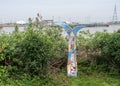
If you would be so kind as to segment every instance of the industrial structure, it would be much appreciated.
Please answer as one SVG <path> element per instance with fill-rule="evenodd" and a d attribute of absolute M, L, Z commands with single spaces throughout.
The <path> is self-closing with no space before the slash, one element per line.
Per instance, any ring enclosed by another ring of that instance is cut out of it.
<path fill-rule="evenodd" d="M 115 5 L 113 15 L 112 21 L 113 23 L 117 23 L 118 21 L 117 13 L 116 4 Z"/>

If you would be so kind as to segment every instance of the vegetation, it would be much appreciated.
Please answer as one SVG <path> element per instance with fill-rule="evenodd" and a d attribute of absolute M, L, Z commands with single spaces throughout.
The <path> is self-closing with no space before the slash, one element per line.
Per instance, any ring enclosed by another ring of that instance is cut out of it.
<path fill-rule="evenodd" d="M 77 37 L 78 65 L 78 77 L 67 77 L 66 75 L 66 71 L 67 43 L 67 38 L 62 37 L 62 32 L 61 28 L 57 27 L 52 27 L 47 28 L 39 27 L 39 21 L 36 17 L 37 24 L 33 24 L 31 19 L 29 19 L 30 23 L 30 24 L 26 29 L 24 32 L 19 32 L 19 30 L 17 26 L 14 32 L 10 34 L 6 34 L 4 33 L 0 34 L 0 85 L 3 86 L 119 86 L 120 84 L 119 79 L 120 81 L 120 34 L 119 32 L 109 33 L 105 31 L 103 32 L 97 32 L 94 34 L 89 33 L 89 31 L 81 31 Z"/>

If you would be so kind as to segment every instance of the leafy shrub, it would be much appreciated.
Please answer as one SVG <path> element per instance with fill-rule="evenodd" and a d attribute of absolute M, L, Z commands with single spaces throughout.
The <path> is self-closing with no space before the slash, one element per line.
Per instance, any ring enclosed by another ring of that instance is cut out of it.
<path fill-rule="evenodd" d="M 15 31 L 11 34 L 7 35 L 1 35 L 1 39 L 0 37 L 1 43 L 0 41 L 1 46 L 0 57 L 1 58 L 0 61 L 3 63 L 0 65 L 6 65 L 9 72 L 11 74 L 17 75 L 17 73 L 21 74 L 24 72 L 28 73 L 33 76 L 33 75 L 46 76 L 50 70 L 49 68 L 49 64 L 52 59 L 57 58 L 61 58 L 65 57 L 66 53 L 63 52 L 67 49 L 66 46 L 67 44 L 65 40 L 61 35 L 61 31 L 59 29 L 53 28 L 44 30 L 38 29 L 31 27 L 27 27 L 30 29 L 28 29 L 24 32 Z M 62 53 L 64 54 L 61 54 Z"/>
<path fill-rule="evenodd" d="M 66 57 L 67 57 L 66 54 L 67 56 L 66 50 L 67 52 L 67 41 L 62 35 L 62 29 L 60 28 L 50 28 L 46 30 L 45 31 L 46 35 L 48 35 L 52 41 L 53 42 L 53 46 L 54 52 L 53 51 L 54 57 L 59 58 L 63 57 L 61 58 Z"/>
<path fill-rule="evenodd" d="M 19 72 L 21 71 L 29 73 L 32 75 L 34 74 L 39 75 L 44 75 L 45 72 L 45 75 L 47 71 L 47 67 L 49 59 L 52 57 L 52 51 L 53 53 L 52 45 L 53 47 L 52 42 L 48 36 L 42 34 L 41 35 L 39 31 L 36 31 L 31 29 L 31 30 L 26 31 L 25 33 L 21 33 L 21 35 L 16 35 L 20 33 L 13 33 L 10 37 L 8 44 L 9 45 L 5 47 L 3 52 L 4 52 L 5 57 L 7 62 L 5 62 L 9 65 L 13 66 L 17 66 L 19 68 Z M 12 73 L 14 69 L 12 66 Z"/>
<path fill-rule="evenodd" d="M 109 37 L 107 42 L 109 42 L 107 44 L 103 46 L 102 50 L 102 54 L 106 57 L 109 62 L 115 65 L 119 68 L 120 68 L 119 64 L 120 66 L 120 33 L 113 33 L 113 35 L 112 33 L 110 37 Z"/>
<path fill-rule="evenodd" d="M 88 61 L 91 61 L 87 64 L 89 64 L 89 68 L 90 67 L 94 70 L 109 72 L 115 73 L 115 74 L 119 73 L 120 65 L 119 67 L 120 63 L 120 36 L 119 32 L 109 33 L 105 31 L 103 32 L 96 32 L 95 34 L 89 35 L 90 34 L 86 32 L 81 35 L 85 35 L 85 37 L 81 36 L 77 37 L 82 39 L 81 40 L 79 39 L 81 41 L 77 41 L 79 42 L 79 47 L 80 45 L 84 46 L 79 48 L 83 48 L 80 50 L 84 50 L 82 49 L 86 50 L 87 58 L 88 59 L 83 62 L 84 63 Z"/>

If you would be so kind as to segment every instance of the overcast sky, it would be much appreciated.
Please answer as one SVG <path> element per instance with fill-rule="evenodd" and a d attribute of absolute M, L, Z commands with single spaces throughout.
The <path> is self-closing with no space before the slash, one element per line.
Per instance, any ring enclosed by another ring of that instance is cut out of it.
<path fill-rule="evenodd" d="M 27 20 L 30 16 L 31 18 L 35 17 L 37 13 L 40 13 L 43 17 L 45 19 L 52 19 L 53 15 L 56 21 L 73 21 L 84 22 L 88 22 L 109 21 L 111 20 L 113 15 L 113 10 L 116 3 L 117 7 L 117 14 L 119 19 L 120 17 L 120 0 L 0 0 L 0 23 L 7 22 L 13 22 L 21 20 L 23 20 L 27 21 Z"/>

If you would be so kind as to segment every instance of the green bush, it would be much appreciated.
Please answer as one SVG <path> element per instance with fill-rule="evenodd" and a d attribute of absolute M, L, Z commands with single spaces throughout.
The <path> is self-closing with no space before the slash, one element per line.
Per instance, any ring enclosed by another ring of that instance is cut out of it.
<path fill-rule="evenodd" d="M 30 73 L 32 75 L 36 74 L 37 75 L 44 75 L 44 73 L 46 74 L 48 68 L 47 67 L 49 59 L 52 57 L 53 47 L 52 49 L 53 45 L 52 42 L 48 36 L 42 34 L 38 31 L 32 30 L 33 29 L 29 30 L 24 33 L 18 34 L 20 33 L 13 33 L 12 35 L 8 36 L 8 41 L 7 39 L 8 45 L 6 45 L 3 51 L 5 57 L 6 63 L 4 64 L 8 64 L 6 65 L 10 66 L 11 64 L 12 68 L 10 67 L 8 67 L 9 69 L 8 68 L 9 72 L 11 69 L 13 73 L 15 71 L 17 70 L 14 66 L 18 66 L 17 67 L 19 70 L 18 71 Z"/>
<path fill-rule="evenodd" d="M 54 57 L 59 58 L 67 57 L 67 52 L 66 54 L 67 48 L 67 41 L 62 35 L 62 29 L 60 28 L 50 28 L 46 30 L 45 31 L 46 35 L 48 35 L 53 43 L 53 45 L 54 53 L 53 51 Z"/>
<path fill-rule="evenodd" d="M 111 35 L 108 39 L 107 44 L 103 46 L 102 51 L 103 56 L 105 56 L 111 64 L 112 64 L 118 67 L 119 68 L 120 68 L 119 64 L 120 66 L 120 33 L 115 33 L 111 34 Z"/>
<path fill-rule="evenodd" d="M 18 73 L 20 74 L 24 73 L 22 72 L 28 73 L 33 76 L 33 75 L 37 75 L 42 76 L 42 77 L 47 75 L 49 71 L 51 71 L 49 64 L 51 60 L 52 60 L 55 58 L 60 58 L 67 57 L 64 55 L 66 55 L 65 51 L 67 46 L 67 44 L 65 40 L 61 35 L 61 31 L 60 30 L 56 28 L 46 29 L 47 30 L 37 29 L 32 27 L 28 27 L 30 28 L 28 29 L 24 32 L 15 31 L 11 34 L 7 35 L 5 34 L 0 36 L 0 46 L 1 44 L 0 50 L 1 48 L 0 55 L 0 60 L 2 64 L 0 65 L 6 65 L 7 67 L 8 72 L 9 70 L 10 75 L 15 74 L 17 75 Z"/>
<path fill-rule="evenodd" d="M 115 74 L 119 73 L 120 65 L 119 67 L 120 63 L 120 34 L 118 30 L 118 32 L 110 33 L 109 33 L 105 31 L 103 32 L 96 32 L 95 34 L 91 34 L 90 36 L 89 32 L 82 32 L 82 34 L 77 38 L 79 38 L 78 42 L 79 44 L 78 46 L 79 48 L 81 48 L 81 50 L 85 50 L 87 55 L 87 61 L 86 59 L 83 63 L 87 62 L 88 60 L 89 62 L 89 67 L 91 67 L 93 71 L 94 70 L 101 71 L 110 72 L 114 74 Z M 83 46 L 81 47 L 79 47 L 79 46 Z M 82 36 L 83 35 L 85 36 Z"/>

